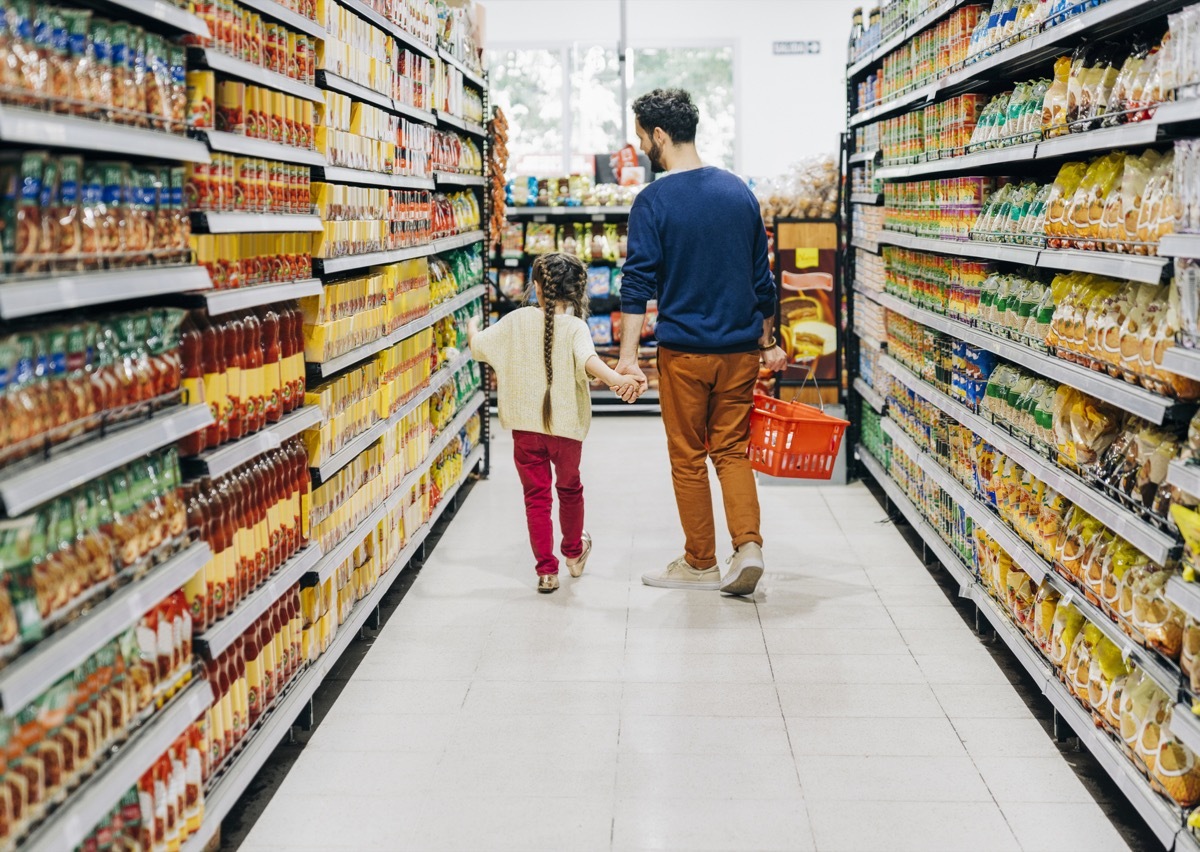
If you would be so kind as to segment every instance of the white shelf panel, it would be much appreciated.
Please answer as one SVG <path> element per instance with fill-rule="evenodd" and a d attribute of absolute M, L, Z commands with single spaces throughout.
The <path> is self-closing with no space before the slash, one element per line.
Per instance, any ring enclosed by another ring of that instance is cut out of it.
<path fill-rule="evenodd" d="M 431 254 L 437 254 L 461 248 L 484 241 L 484 234 L 482 230 L 478 230 L 433 241 Z"/>
<path fill-rule="evenodd" d="M 1165 258 L 1128 255 L 1094 251 L 1045 249 L 1038 253 L 1037 266 L 1040 268 L 1090 273 L 1145 283 L 1159 283 L 1168 262 Z"/>
<path fill-rule="evenodd" d="M 1188 582 L 1180 576 L 1173 576 L 1168 581 L 1166 593 L 1167 598 L 1178 607 L 1193 618 L 1200 618 L 1200 583 Z"/>
<path fill-rule="evenodd" d="M 319 85 L 326 89 L 338 92 L 357 100 L 374 105 L 389 111 L 395 111 L 395 104 L 391 97 L 375 91 L 330 71 L 317 71 L 317 81 Z"/>
<path fill-rule="evenodd" d="M 238 134 L 214 130 L 192 131 L 192 135 L 198 140 L 205 142 L 212 151 L 313 166 L 323 166 L 326 161 L 325 156 L 318 151 L 304 149 Z"/>
<path fill-rule="evenodd" d="M 183 459 L 182 463 L 185 473 L 192 475 L 206 475 L 213 478 L 220 477 L 267 452 L 279 448 L 283 442 L 321 423 L 322 415 L 319 406 L 311 405 L 297 409 L 285 416 L 278 422 L 254 434 L 215 449 L 208 450 L 196 457 Z"/>
<path fill-rule="evenodd" d="M 126 427 L 107 436 L 52 456 L 48 460 L 0 478 L 0 498 L 9 517 L 14 517 L 89 481 L 172 443 L 212 423 L 209 405 L 179 406 L 176 410 L 165 411 L 138 425 Z"/>
<path fill-rule="evenodd" d="M 874 162 L 879 156 L 881 152 L 879 148 L 870 151 L 858 152 L 849 156 L 848 162 L 852 164 L 861 164 Z M 878 175 L 878 171 L 875 173 Z"/>
<path fill-rule="evenodd" d="M 851 116 L 848 122 L 848 127 L 855 127 L 875 121 L 906 110 L 910 106 L 916 104 L 924 105 L 933 102 L 939 88 L 937 83 L 930 83 L 899 97 Z"/>
<path fill-rule="evenodd" d="M 436 117 L 437 123 L 444 127 L 449 127 L 453 129 L 479 137 L 487 137 L 487 130 L 484 126 L 444 112 L 437 112 Z"/>
<path fill-rule="evenodd" d="M 400 115 L 411 119 L 431 125 L 435 125 L 438 121 L 437 116 L 433 111 L 426 110 L 398 101 L 393 101 L 393 110 Z"/>
<path fill-rule="evenodd" d="M 1165 235 L 1161 238 L 1158 250 L 1159 255 L 1163 257 L 1200 258 L 1200 234 L 1173 233 Z"/>
<path fill-rule="evenodd" d="M 136 785 L 140 778 L 185 731 L 205 712 L 212 702 L 212 689 L 207 680 L 200 678 L 191 684 L 133 733 L 129 740 L 52 814 L 38 830 L 21 844 L 21 849 L 54 852 L 76 848 L 111 810 L 125 791 Z"/>
<path fill-rule="evenodd" d="M 259 306 L 272 304 L 283 301 L 319 295 L 323 289 L 323 284 L 319 279 L 311 278 L 286 283 L 257 285 L 243 288 L 220 290 L 210 290 L 197 296 L 195 302 L 204 304 L 211 316 L 218 316 Z"/>
<path fill-rule="evenodd" d="M 1163 368 L 1178 375 L 1200 380 L 1200 349 L 1192 349 L 1177 345 L 1164 352 L 1163 363 Z"/>
<path fill-rule="evenodd" d="M 313 258 L 314 269 L 318 274 L 326 275 L 357 270 L 374 266 L 381 266 L 427 256 L 434 253 L 433 243 L 425 245 L 388 251 L 377 252 L 324 259 L 320 258 Z"/>
<path fill-rule="evenodd" d="M 469 68 L 460 60 L 444 48 L 439 47 L 437 52 L 440 59 L 446 63 L 454 67 L 460 71 L 466 81 L 481 89 L 486 89 L 486 82 L 480 73 Z"/>
<path fill-rule="evenodd" d="M 290 29 L 310 35 L 323 40 L 328 37 L 328 33 L 322 25 L 296 13 L 274 0 L 241 0 L 242 4 L 263 14 L 285 25 Z"/>
<path fill-rule="evenodd" d="M 915 236 L 886 230 L 880 233 L 879 244 L 884 245 L 894 245 L 919 250 L 956 256 L 990 260 L 996 260 L 1028 265 L 1035 265 L 1040 250 L 1033 247 L 971 241 L 959 241 Z"/>
<path fill-rule="evenodd" d="M 1194 496 L 1200 496 L 1200 464 L 1192 464 L 1176 459 L 1171 462 L 1168 471 L 1166 482 Z"/>
<path fill-rule="evenodd" d="M 1130 123 L 1110 128 L 1105 128 L 1067 135 L 1041 141 L 1037 145 L 1036 160 L 1052 159 L 1084 153 L 1142 146 L 1153 143 L 1157 140 L 1159 127 L 1156 120 Z"/>
<path fill-rule="evenodd" d="M 89 272 L 0 283 L 0 318 L 9 320 L 84 307 L 212 288 L 212 283 L 204 267 L 188 265 Z"/>
<path fill-rule="evenodd" d="M 467 175 L 445 172 L 436 172 L 435 177 L 436 181 L 439 186 L 461 187 L 482 187 L 487 185 L 487 180 L 483 176 L 475 175 Z"/>
<path fill-rule="evenodd" d="M 267 582 L 243 599 L 234 611 L 195 638 L 196 646 L 204 651 L 207 659 L 214 660 L 234 643 L 262 614 L 266 612 L 322 558 L 322 550 L 314 543 L 301 550 L 280 567 Z"/>
<path fill-rule="evenodd" d="M 1024 468 L 1102 522 L 1113 532 L 1123 537 L 1159 565 L 1165 564 L 1178 544 L 1174 537 L 1150 524 L 1072 474 L 1060 468 L 1048 459 L 1038 454 L 1006 432 L 926 383 L 889 356 L 881 356 L 881 366 L 917 394 L 1012 458 Z"/>
<path fill-rule="evenodd" d="M 324 226 L 321 217 L 316 215 L 232 212 L 192 212 L 193 230 L 215 234 L 272 233 L 317 233 L 322 231 Z"/>
<path fill-rule="evenodd" d="M 202 65 L 214 71 L 226 74 L 251 83 L 317 103 L 324 103 L 324 95 L 320 88 L 293 79 L 284 75 L 225 54 L 213 48 L 194 49 L 190 53 Z"/>
<path fill-rule="evenodd" d="M 854 248 L 878 255 L 880 251 L 880 243 L 867 241 L 856 238 L 851 238 L 849 242 L 850 246 Z"/>
<path fill-rule="evenodd" d="M 183 33 L 201 36 L 207 38 L 211 35 L 205 20 L 171 3 L 158 0 L 106 0 L 112 5 L 175 29 Z"/>
<path fill-rule="evenodd" d="M 1133 384 L 1032 349 L 919 307 L 889 294 L 863 293 L 869 298 L 886 308 L 927 326 L 951 335 L 1050 378 L 1054 379 L 1144 418 L 1156 424 L 1162 424 L 1177 406 L 1177 401 L 1151 392 Z"/>
<path fill-rule="evenodd" d="M 434 179 L 407 176 L 391 175 L 363 170 L 336 166 L 323 166 L 314 175 L 314 180 L 322 180 L 327 182 L 351 184 L 399 189 L 430 190 L 436 189 Z"/>
<path fill-rule="evenodd" d="M 886 400 L 875 390 L 868 385 L 860 378 L 856 377 L 853 384 L 854 389 L 864 401 L 867 404 L 879 414 L 883 414 L 886 408 Z"/>
<path fill-rule="evenodd" d="M 874 206 L 883 204 L 883 193 L 853 193 L 850 198 L 851 202 L 855 204 Z"/>
<path fill-rule="evenodd" d="M 143 615 L 181 587 L 203 567 L 211 555 L 208 545 L 199 541 L 149 571 L 146 575 L 121 587 L 63 628 L 51 634 L 22 654 L 0 672 L 0 704 L 9 715 L 14 714 L 80 665 L 103 645 L 124 632 Z"/>
<path fill-rule="evenodd" d="M 904 179 L 932 174 L 955 173 L 1006 163 L 1032 160 L 1035 156 L 1036 142 L 985 150 L 956 157 L 949 157 L 923 162 L 900 165 L 885 165 L 875 170 L 875 177 L 884 180 Z"/>
<path fill-rule="evenodd" d="M 631 207 L 621 206 L 539 207 L 508 207 L 505 214 L 511 218 L 517 218 L 531 216 L 535 217 L 562 218 L 574 218 L 582 216 L 604 216 L 627 217 L 631 211 Z"/>
<path fill-rule="evenodd" d="M 199 163 L 208 163 L 210 159 L 208 148 L 203 143 L 186 136 L 69 116 L 8 106 L 0 106 L 0 141 L 31 146 L 41 146 Z"/>
<path fill-rule="evenodd" d="M 1173 709 L 1170 731 L 1194 752 L 1200 754 L 1200 721 L 1192 711 L 1191 707 L 1184 703 L 1177 703 Z"/>

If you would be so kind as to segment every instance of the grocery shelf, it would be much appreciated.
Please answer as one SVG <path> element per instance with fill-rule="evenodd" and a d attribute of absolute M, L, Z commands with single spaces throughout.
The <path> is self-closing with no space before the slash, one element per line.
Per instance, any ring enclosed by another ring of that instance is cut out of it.
<path fill-rule="evenodd" d="M 323 378 L 335 374 L 372 356 L 427 328 L 484 295 L 486 289 L 485 285 L 477 285 L 445 303 L 432 307 L 428 313 L 403 325 L 388 335 L 358 347 L 338 357 L 322 362 L 308 362 L 313 371 Z"/>
<path fill-rule="evenodd" d="M 189 70 L 199 66 L 243 80 L 247 82 L 318 103 L 324 103 L 324 95 L 321 89 L 243 60 L 227 55 L 214 48 L 190 48 L 189 53 Z"/>
<path fill-rule="evenodd" d="M 206 270 L 201 266 L 181 265 L 84 272 L 45 278 L 22 279 L 0 284 L 0 319 L 9 320 L 84 307 L 212 288 L 212 283 Z"/>
<path fill-rule="evenodd" d="M 978 259 L 1003 261 L 1033 266 L 1037 261 L 1039 250 L 1034 247 L 974 241 L 964 241 L 915 236 L 885 229 L 880 232 L 879 245 L 893 245 L 911 249 Z"/>
<path fill-rule="evenodd" d="M 321 547 L 312 543 L 294 555 L 274 572 L 269 580 L 242 600 L 233 612 L 209 627 L 195 638 L 194 643 L 198 650 L 203 652 L 207 660 L 215 660 L 252 626 L 257 619 L 266 612 L 322 558 Z"/>
<path fill-rule="evenodd" d="M 883 180 L 892 180 L 936 174 L 948 174 L 987 168 L 1011 162 L 1027 162 L 1035 157 L 1036 142 L 1017 145 L 985 150 L 954 157 L 946 157 L 917 163 L 902 165 L 885 165 L 875 170 L 874 177 Z"/>
<path fill-rule="evenodd" d="M 1160 257 L 1200 258 L 1200 234 L 1173 233 L 1162 236 L 1158 248 L 1158 253 Z"/>
<path fill-rule="evenodd" d="M 190 294 L 186 301 L 189 306 L 205 306 L 210 316 L 217 316 L 284 301 L 319 295 L 323 289 L 323 283 L 316 277 L 294 281 L 275 284 L 264 284 L 238 288 L 218 290 L 212 289 L 200 293 Z"/>
<path fill-rule="evenodd" d="M 951 335 L 1015 363 L 1142 417 L 1156 424 L 1162 424 L 1179 409 L 1178 401 L 1149 391 L 1131 383 L 1030 348 L 917 306 L 890 294 L 862 293 L 873 301 L 894 312 L 927 326 Z"/>
<path fill-rule="evenodd" d="M 449 127 L 479 137 L 487 137 L 487 129 L 483 125 L 477 124 L 468 120 L 439 111 L 435 114 L 438 125 Z"/>
<path fill-rule="evenodd" d="M 1194 349 L 1182 346 L 1177 344 L 1166 351 L 1163 357 L 1163 368 L 1168 371 L 1188 378 L 1200 380 L 1200 349 Z"/>
<path fill-rule="evenodd" d="M 879 148 L 868 151 L 860 152 L 850 155 L 848 159 L 849 163 L 856 164 L 873 163 L 879 156 L 881 152 Z"/>
<path fill-rule="evenodd" d="M 360 0 L 336 0 L 340 5 L 354 12 L 378 28 L 391 35 L 402 45 L 421 54 L 430 59 L 436 58 L 435 50 L 380 14 Z"/>
<path fill-rule="evenodd" d="M 40 828 L 20 844 L 23 850 L 54 852 L 78 847 L 109 812 L 125 792 L 136 785 L 141 777 L 210 706 L 213 698 L 211 686 L 206 679 L 199 678 L 184 689 L 148 720 L 134 731 L 127 742 L 111 755 L 99 770 L 68 796 L 65 802 L 53 811 Z"/>
<path fill-rule="evenodd" d="M 483 230 L 477 230 L 433 241 L 431 254 L 438 254 L 462 248 L 483 241 L 485 237 Z"/>
<path fill-rule="evenodd" d="M 432 190 L 436 187 L 433 179 L 407 176 L 393 175 L 351 168 L 323 165 L 313 170 L 312 180 L 317 181 L 374 186 L 396 189 Z"/>
<path fill-rule="evenodd" d="M 207 39 L 211 35 L 206 22 L 198 16 L 190 13 L 172 3 L 159 0 L 106 0 L 112 5 L 150 21 L 156 22 L 168 28 L 187 34 L 201 36 Z"/>
<path fill-rule="evenodd" d="M 946 568 L 958 578 L 969 577 L 969 582 L 963 584 L 964 596 L 971 598 L 1014 655 L 1041 686 L 1042 691 L 1088 749 L 1122 790 L 1162 842 L 1169 848 L 1181 825 L 1180 814 L 1150 788 L 1148 781 L 1134 768 L 1104 730 L 1096 727 L 1091 716 L 1067 690 L 1041 655 L 1033 648 L 1007 615 L 1001 611 L 966 566 L 923 518 L 897 485 L 863 446 L 857 448 L 861 462 Z M 1105 617 L 1096 625 L 1107 633 L 1109 629 L 1120 632 L 1116 625 Z M 1074 601 L 1087 615 L 1092 607 L 1078 596 Z M 1048 573 L 1053 582 L 1060 582 L 1056 576 Z"/>
<path fill-rule="evenodd" d="M 853 384 L 855 390 L 864 401 L 867 404 L 879 414 L 883 414 L 886 407 L 886 400 L 875 390 L 859 377 L 855 377 Z"/>
<path fill-rule="evenodd" d="M 207 144 L 211 151 L 313 166 L 323 166 L 326 161 L 325 155 L 318 151 L 305 149 L 228 132 L 208 129 L 189 131 L 192 137 Z"/>
<path fill-rule="evenodd" d="M 940 562 L 959 584 L 961 596 L 974 584 L 974 572 L 968 569 L 949 546 L 928 523 L 900 487 L 887 473 L 883 467 L 862 444 L 858 444 L 856 448 L 859 460 L 884 491 L 892 503 L 901 513 L 909 524 L 921 537 Z"/>
<path fill-rule="evenodd" d="M 1153 284 L 1160 283 L 1169 260 L 1159 257 L 1128 255 L 1095 251 L 1045 249 L 1039 252 L 1036 265 L 1040 268 L 1069 271 L 1076 271 Z"/>
<path fill-rule="evenodd" d="M 316 77 L 317 84 L 323 88 L 341 93 L 357 100 L 394 112 L 395 108 L 394 101 L 388 96 L 368 88 L 330 71 L 318 70 Z"/>
<path fill-rule="evenodd" d="M 376 423 L 320 465 L 310 469 L 317 483 L 325 482 L 335 473 L 349 463 L 405 417 L 434 395 L 458 371 L 471 362 L 470 353 L 463 353 L 456 362 L 439 369 L 430 380 L 428 385 L 409 402 L 385 420 Z"/>
<path fill-rule="evenodd" d="M 1178 545 L 1175 537 L 1151 524 L 1069 472 L 1062 469 L 1001 428 L 971 412 L 964 406 L 925 382 L 887 354 L 880 357 L 880 365 L 908 388 L 964 426 L 970 429 L 1065 497 L 1103 523 L 1114 533 L 1123 537 L 1157 564 L 1164 565 Z"/>
<path fill-rule="evenodd" d="M 29 146 L 39 146 L 86 151 L 112 153 L 158 159 L 200 163 L 208 163 L 210 159 L 208 148 L 202 143 L 187 136 L 41 111 L 0 105 L 0 141 Z"/>
<path fill-rule="evenodd" d="M 866 56 L 847 67 L 847 78 L 852 78 L 873 65 L 910 38 L 943 18 L 965 3 L 967 0 L 948 0 L 915 19 L 884 41 Z"/>
<path fill-rule="evenodd" d="M 193 230 L 213 234 L 268 233 L 318 233 L 323 231 L 324 225 L 320 215 L 235 212 L 208 212 L 196 211 L 191 214 Z"/>
<path fill-rule="evenodd" d="M 522 217 L 527 216 L 557 218 L 570 218 L 584 216 L 607 216 L 628 217 L 632 208 L 628 206 L 617 206 L 541 207 L 533 206 L 531 207 L 508 207 L 505 214 L 510 217 Z"/>
<path fill-rule="evenodd" d="M 267 452 L 279 448 L 284 441 L 320 424 L 323 418 L 319 406 L 310 405 L 301 407 L 282 417 L 279 422 L 270 425 L 258 432 L 214 449 L 208 450 L 195 457 L 182 459 L 182 466 L 185 474 L 218 478 Z"/>
<path fill-rule="evenodd" d="M 1082 153 L 1099 152 L 1152 144 L 1158 140 L 1159 132 L 1159 123 L 1154 120 L 1123 124 L 1115 127 L 1078 132 L 1037 142 L 1035 159 L 1040 160 L 1055 159 Z"/>
<path fill-rule="evenodd" d="M 486 179 L 480 175 L 468 175 L 445 172 L 435 172 L 436 183 L 440 186 L 480 187 L 488 185 Z"/>
<path fill-rule="evenodd" d="M 252 731 L 233 760 L 220 771 L 205 800 L 205 815 L 201 828 L 182 846 L 182 852 L 203 852 L 220 830 L 222 822 L 265 764 L 278 744 L 284 739 L 313 696 L 390 589 L 391 585 L 422 547 L 441 513 L 437 512 L 432 520 L 413 533 L 409 541 L 366 597 L 355 606 L 345 624 L 339 626 L 328 650 L 303 671 Z M 454 498 L 462 484 L 461 482 L 444 495 L 441 506 Z M 477 451 L 472 457 L 476 466 L 483 454 Z M 473 469 L 464 465 L 464 478 Z"/>
<path fill-rule="evenodd" d="M 211 556 L 208 545 L 199 541 L 151 569 L 143 576 L 119 588 L 63 628 L 47 636 L 0 671 L 0 705 L 8 715 L 13 715 L 84 662 L 102 646 L 134 625 L 140 617 L 182 586 L 202 569 Z"/>
<path fill-rule="evenodd" d="M 180 406 L 160 413 L 142 423 L 117 430 L 104 437 L 89 441 L 78 447 L 54 454 L 48 459 L 0 478 L 0 499 L 8 517 L 14 517 L 87 482 L 163 447 L 167 446 L 212 422 L 210 406 L 199 404 Z"/>
<path fill-rule="evenodd" d="M 439 47 L 437 51 L 438 58 L 457 69 L 461 72 L 465 80 L 478 88 L 483 89 L 487 88 L 486 83 L 481 74 L 467 67 L 465 63 L 458 59 L 449 52 L 445 48 Z"/>
<path fill-rule="evenodd" d="M 296 13 L 274 0 L 242 0 L 242 5 L 250 8 L 285 25 L 292 30 L 310 35 L 323 40 L 327 38 L 329 34 L 321 24 Z"/>
<path fill-rule="evenodd" d="M 870 336 L 856 332 L 860 344 L 878 350 L 882 350 L 885 348 L 883 343 Z M 857 292 L 867 292 L 865 291 L 854 291 Z"/>
<path fill-rule="evenodd" d="M 861 240 L 857 238 L 851 238 L 850 243 L 851 247 L 876 254 L 880 253 L 880 243 Z"/>
<path fill-rule="evenodd" d="M 1200 618 L 1200 583 L 1186 581 L 1181 575 L 1169 577 L 1166 593 L 1168 599 L 1192 618 Z"/>
<path fill-rule="evenodd" d="M 850 199 L 852 203 L 875 206 L 883 203 L 883 193 L 852 193 Z"/>
<path fill-rule="evenodd" d="M 437 115 L 431 111 L 418 108 L 400 101 L 393 101 L 392 108 L 397 114 L 411 119 L 431 125 L 437 124 Z"/>
<path fill-rule="evenodd" d="M 1176 487 L 1194 496 L 1200 496 L 1200 464 L 1190 464 L 1177 458 L 1170 463 L 1167 474 L 1166 483 Z"/>
<path fill-rule="evenodd" d="M 427 256 L 433 253 L 432 243 L 420 246 L 332 258 L 312 258 L 314 271 L 319 275 L 326 275 L 357 270 L 374 266 L 386 265 Z"/>
<path fill-rule="evenodd" d="M 1182 702 L 1174 705 L 1172 713 L 1172 721 L 1169 730 L 1194 752 L 1200 753 L 1200 721 L 1193 712 L 1191 706 Z"/>
<path fill-rule="evenodd" d="M 929 83 L 898 97 L 851 116 L 848 122 L 848 127 L 854 127 L 873 122 L 903 111 L 908 107 L 918 103 L 923 105 L 933 102 L 939 88 L 937 83 Z"/>

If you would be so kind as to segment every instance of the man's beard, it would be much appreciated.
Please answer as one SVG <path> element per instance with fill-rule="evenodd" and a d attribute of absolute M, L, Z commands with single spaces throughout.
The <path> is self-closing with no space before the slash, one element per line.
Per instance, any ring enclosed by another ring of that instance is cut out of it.
<path fill-rule="evenodd" d="M 651 165 L 651 173 L 655 175 L 661 174 L 667 171 L 661 160 L 662 152 L 661 146 L 655 141 L 647 155 Z"/>

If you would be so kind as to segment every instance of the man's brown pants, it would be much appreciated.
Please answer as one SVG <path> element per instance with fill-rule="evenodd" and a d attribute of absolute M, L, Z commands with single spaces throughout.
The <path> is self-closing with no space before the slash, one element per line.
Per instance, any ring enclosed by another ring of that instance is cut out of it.
<path fill-rule="evenodd" d="M 684 353 L 658 347 L 661 412 L 667 435 L 675 494 L 686 541 L 686 559 L 694 568 L 708 568 L 717 565 L 715 528 L 707 462 L 711 458 L 717 472 L 734 549 L 752 541 L 761 545 L 759 504 L 754 476 L 747 454 L 754 390 L 760 364 L 757 352 L 721 355 Z"/>

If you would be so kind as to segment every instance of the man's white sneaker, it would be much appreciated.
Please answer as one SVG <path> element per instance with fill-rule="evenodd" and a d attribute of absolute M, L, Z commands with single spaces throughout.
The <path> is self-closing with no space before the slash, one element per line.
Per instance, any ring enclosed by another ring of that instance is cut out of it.
<path fill-rule="evenodd" d="M 642 581 L 645 585 L 663 588 L 714 591 L 720 587 L 720 573 L 718 568 L 699 569 L 692 567 L 682 555 L 662 570 L 643 574 Z"/>
<path fill-rule="evenodd" d="M 766 569 L 761 546 L 756 543 L 750 542 L 740 547 L 730 559 L 730 569 L 719 588 L 722 593 L 743 596 L 753 594 L 759 581 Z"/>

